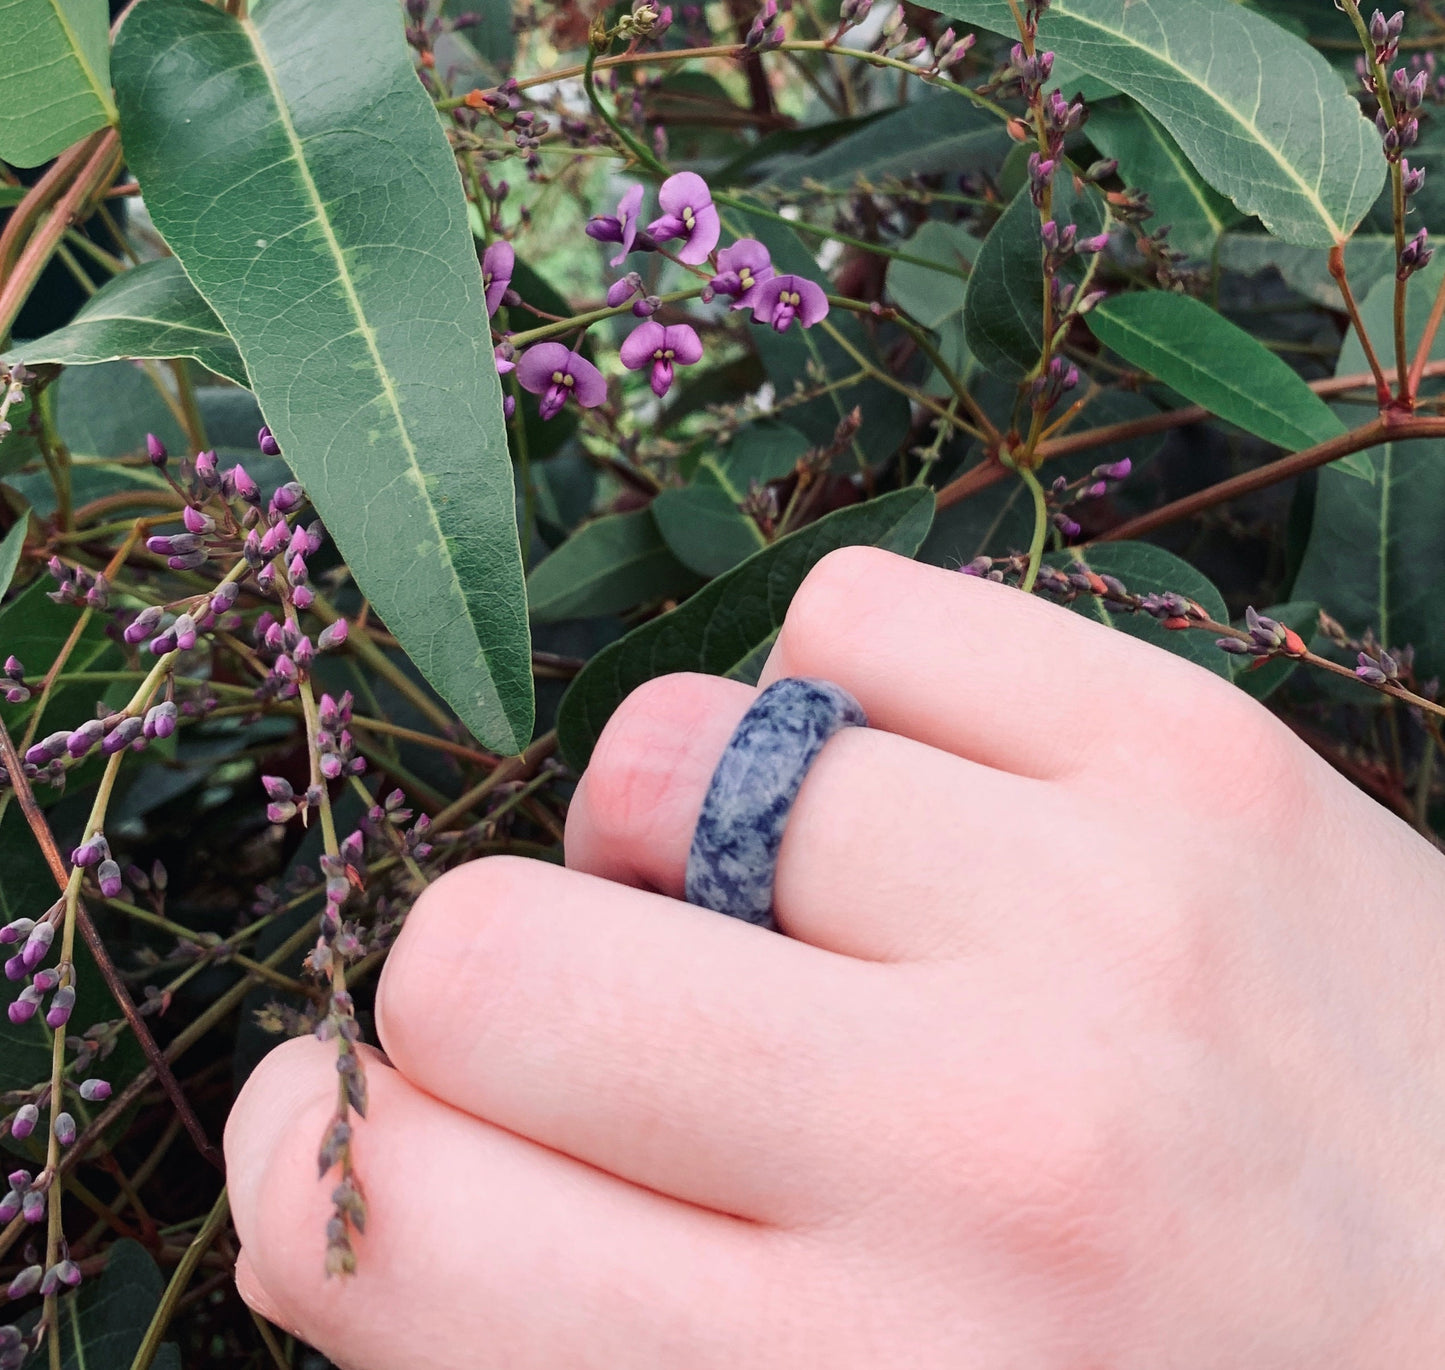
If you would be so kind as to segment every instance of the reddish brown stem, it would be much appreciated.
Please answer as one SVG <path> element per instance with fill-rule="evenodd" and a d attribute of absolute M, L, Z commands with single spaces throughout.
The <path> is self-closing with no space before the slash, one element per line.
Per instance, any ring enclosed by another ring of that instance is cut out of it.
<path fill-rule="evenodd" d="M 1330 441 L 1293 454 L 1207 488 L 1125 522 L 1101 535 L 1096 541 L 1115 541 L 1135 538 L 1238 497 L 1272 485 L 1384 441 L 1445 436 L 1445 418 L 1397 414 L 1381 418 Z"/>
<path fill-rule="evenodd" d="M 1337 244 L 1329 253 L 1329 270 L 1340 290 L 1352 323 L 1359 338 L 1375 382 L 1378 402 L 1382 410 L 1390 404 L 1392 398 L 1388 382 L 1360 314 L 1358 306 L 1348 281 L 1344 260 L 1343 245 Z"/>
<path fill-rule="evenodd" d="M 1430 366 L 1429 359 L 1437 335 L 1442 322 L 1445 318 L 1445 279 L 1437 289 L 1430 315 L 1410 366 L 1408 382 L 1408 393 L 1412 402 L 1417 398 L 1420 384 Z"/>
<path fill-rule="evenodd" d="M 98 132 L 67 149 L 28 191 L 13 212 L 0 233 L 0 282 L 8 279 L 10 270 L 35 222 L 64 190 L 91 155 L 101 136 Z"/>

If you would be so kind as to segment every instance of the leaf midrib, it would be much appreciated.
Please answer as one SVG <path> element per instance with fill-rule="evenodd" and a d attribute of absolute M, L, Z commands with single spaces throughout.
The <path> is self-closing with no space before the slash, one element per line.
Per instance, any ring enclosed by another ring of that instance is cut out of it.
<path fill-rule="evenodd" d="M 82 47 L 61 5 L 61 0 L 50 0 L 51 7 L 74 56 L 93 93 L 106 113 L 108 123 L 113 125 L 117 122 L 118 116 L 110 97 L 108 88 L 103 88 L 85 55 Z"/>
<path fill-rule="evenodd" d="M 1106 312 L 1101 315 L 1111 324 L 1153 348 L 1185 365 L 1255 409 L 1268 414 L 1293 428 L 1312 445 L 1317 440 L 1292 419 L 1275 409 L 1267 407 L 1259 399 L 1218 374 L 1205 369 L 1192 356 L 1175 350 L 1155 336 L 1142 331 L 1134 324 L 1111 312 Z"/>
<path fill-rule="evenodd" d="M 402 414 L 398 396 L 346 264 L 344 254 L 304 155 L 304 148 L 290 117 L 288 104 L 254 22 L 249 15 L 236 21 L 246 34 L 259 67 L 270 88 L 278 119 L 292 152 L 292 158 L 334 263 L 336 276 L 371 358 L 385 398 L 391 410 L 410 470 L 419 487 L 424 491 L 426 487 L 415 445 Z M 460 579 L 449 544 L 437 519 L 434 507 L 429 499 L 422 502 L 454 584 L 461 594 Z M 484 654 L 478 654 L 478 667 L 491 678 L 491 670 Z"/>
<path fill-rule="evenodd" d="M 1247 119 L 1231 105 L 1215 95 L 1213 91 L 1174 59 L 1167 51 L 1156 51 L 1139 42 L 1125 32 L 1063 7 L 1059 13 L 1079 24 L 1093 29 L 1143 54 L 1147 58 L 1169 67 L 1195 88 L 1209 95 L 1213 103 L 1253 136 L 1258 146 L 1265 149 L 1284 173 L 1297 187 L 1338 242 L 1344 241 L 1346 234 L 1327 209 L 1317 187 L 1312 188 L 1264 135 L 1252 119 Z"/>
<path fill-rule="evenodd" d="M 204 338 L 229 339 L 229 334 L 222 330 L 213 330 L 194 324 L 131 313 L 121 314 L 94 313 L 78 315 L 66 329 L 82 328 L 91 323 L 115 322 L 120 323 L 147 323 L 172 332 L 184 332 L 195 333 Z"/>

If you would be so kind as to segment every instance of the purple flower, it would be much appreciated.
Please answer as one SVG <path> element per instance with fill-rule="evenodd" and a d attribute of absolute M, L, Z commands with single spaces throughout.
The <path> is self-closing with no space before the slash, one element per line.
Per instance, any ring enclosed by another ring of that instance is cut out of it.
<path fill-rule="evenodd" d="M 515 364 L 510 354 L 511 350 L 509 344 L 504 343 L 494 348 L 494 361 L 499 376 L 509 373 L 515 369 Z"/>
<path fill-rule="evenodd" d="M 718 242 L 721 230 L 720 218 L 713 204 L 709 187 L 702 177 L 692 172 L 680 172 L 665 180 L 659 190 L 658 199 L 665 214 L 648 225 L 647 234 L 660 241 L 681 237 L 686 240 L 677 255 L 684 264 L 696 265 L 706 261 Z"/>
<path fill-rule="evenodd" d="M 517 379 L 523 388 L 542 397 L 539 407 L 540 418 L 546 420 L 556 417 L 570 394 L 584 408 L 595 407 L 603 403 L 607 395 L 606 383 L 600 371 L 583 357 L 559 342 L 543 342 L 528 349 L 517 362 Z"/>
<path fill-rule="evenodd" d="M 740 239 L 717 254 L 719 271 L 709 283 L 713 292 L 735 297 L 731 308 L 736 309 L 752 307 L 757 287 L 775 275 L 768 250 L 761 242 L 750 238 Z"/>
<path fill-rule="evenodd" d="M 641 184 L 635 184 L 626 191 L 619 202 L 616 216 L 594 216 L 585 226 L 586 233 L 597 241 L 622 243 L 621 251 L 609 261 L 612 266 L 617 267 L 633 249 L 637 236 L 637 221 L 643 197 L 643 188 Z"/>
<path fill-rule="evenodd" d="M 515 253 L 511 243 L 499 239 L 485 249 L 482 264 L 483 280 L 488 317 L 494 315 L 510 285 L 515 263 Z"/>
<path fill-rule="evenodd" d="M 803 328 L 811 327 L 827 315 L 829 308 L 825 292 L 816 283 L 795 275 L 788 274 L 769 278 L 758 286 L 753 300 L 753 318 L 755 322 L 767 324 L 782 334 L 796 318 Z"/>
<path fill-rule="evenodd" d="M 672 384 L 675 365 L 689 365 L 701 359 L 703 352 L 702 344 L 693 328 L 685 324 L 665 326 L 649 319 L 633 330 L 620 348 L 620 359 L 629 370 L 638 370 L 651 365 L 651 388 L 658 397 L 664 396 Z"/>

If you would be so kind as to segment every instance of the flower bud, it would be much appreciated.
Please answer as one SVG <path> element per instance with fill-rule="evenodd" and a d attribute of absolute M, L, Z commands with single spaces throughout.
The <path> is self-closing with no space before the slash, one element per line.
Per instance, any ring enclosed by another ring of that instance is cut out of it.
<path fill-rule="evenodd" d="M 213 532 L 216 526 L 215 520 L 194 506 L 188 505 L 184 508 L 182 516 L 183 522 L 188 531 L 193 534 L 203 534 Z"/>
<path fill-rule="evenodd" d="M 163 739 L 172 735 L 175 730 L 179 713 L 178 706 L 172 701 L 165 701 L 152 707 L 148 710 L 143 723 L 143 733 L 145 737 L 153 739 Z"/>
<path fill-rule="evenodd" d="M 257 444 L 260 451 L 267 456 L 280 456 L 280 448 L 269 427 L 263 424 L 257 435 Z"/>
<path fill-rule="evenodd" d="M 39 1108 L 33 1104 L 25 1104 L 20 1107 L 12 1117 L 10 1127 L 11 1135 L 18 1140 L 22 1140 L 30 1136 L 39 1122 Z"/>
<path fill-rule="evenodd" d="M 112 1092 L 111 1084 L 102 1078 L 90 1078 L 81 1082 L 78 1087 L 78 1092 L 81 1098 L 88 1102 L 102 1102 L 109 1098 Z"/>
<path fill-rule="evenodd" d="M 92 719 L 83 724 L 68 736 L 67 749 L 72 759 L 79 760 L 101 741 L 105 730 L 102 721 L 98 719 Z"/>
<path fill-rule="evenodd" d="M 75 1004 L 76 992 L 73 986 L 66 985 L 58 989 L 52 997 L 45 1019 L 47 1026 L 53 1029 L 59 1029 L 67 1023 Z M 69 1145 L 61 1130 L 61 1120 L 69 1119 L 69 1115 L 61 1113 L 56 1121 L 56 1131 L 62 1145 Z M 74 1135 L 74 1124 L 71 1120 L 71 1141 Z"/>
<path fill-rule="evenodd" d="M 7 1015 L 12 1025 L 21 1026 L 29 1021 L 36 1014 L 41 1002 L 41 995 L 32 984 L 24 988 L 17 997 L 7 1007 Z"/>
<path fill-rule="evenodd" d="M 158 468 L 164 467 L 168 457 L 167 449 L 158 437 L 152 433 L 146 433 L 146 445 L 148 457 L 152 465 Z"/>
<path fill-rule="evenodd" d="M 123 881 L 118 863 L 111 858 L 100 864 L 96 872 L 98 884 L 103 896 L 108 899 L 118 898 L 123 891 Z"/>
<path fill-rule="evenodd" d="M 53 1128 L 57 1140 L 63 1148 L 73 1144 L 77 1134 L 76 1125 L 72 1115 L 67 1112 L 60 1112 L 54 1119 Z M 66 1017 L 70 1011 L 67 1007 Z M 53 1027 L 61 1024 L 52 1024 Z"/>
<path fill-rule="evenodd" d="M 276 512 L 283 514 L 289 513 L 300 506 L 304 499 L 304 491 L 298 482 L 289 482 L 278 488 L 272 497 L 271 503 Z"/>
<path fill-rule="evenodd" d="M 101 744 L 102 755 L 109 756 L 119 753 L 143 734 L 143 723 L 141 717 L 127 716 L 122 718 L 106 735 Z"/>
<path fill-rule="evenodd" d="M 326 626 L 319 634 L 317 640 L 317 647 L 323 651 L 329 651 L 339 647 L 347 641 L 349 634 L 349 628 L 347 620 L 342 618 Z"/>
<path fill-rule="evenodd" d="M 212 489 L 218 488 L 220 484 L 220 479 L 218 474 L 216 453 L 211 449 L 198 453 L 194 460 L 195 476 L 202 486 Z"/>
<path fill-rule="evenodd" d="M 43 1272 L 40 1264 L 33 1264 L 22 1269 L 10 1282 L 6 1289 L 7 1297 L 12 1300 L 24 1298 L 37 1290 L 41 1283 Z"/>

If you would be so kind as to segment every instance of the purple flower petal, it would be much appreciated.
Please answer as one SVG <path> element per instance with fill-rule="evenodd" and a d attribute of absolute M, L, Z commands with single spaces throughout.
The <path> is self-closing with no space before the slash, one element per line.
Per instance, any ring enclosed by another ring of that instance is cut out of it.
<path fill-rule="evenodd" d="M 710 202 L 694 211 L 694 222 L 686 243 L 677 255 L 684 264 L 697 265 L 706 261 L 716 246 L 721 234 L 721 221 L 716 209 Z"/>
<path fill-rule="evenodd" d="M 484 252 L 482 267 L 488 317 L 494 315 L 510 285 L 515 263 L 515 253 L 511 244 L 502 239 L 491 244 Z"/>
<path fill-rule="evenodd" d="M 666 211 L 680 216 L 685 207 L 696 211 L 704 205 L 711 205 L 711 192 L 705 180 L 694 172 L 684 171 L 667 178 L 659 189 L 658 197 L 661 207 Z"/>
<path fill-rule="evenodd" d="M 643 196 L 643 188 L 641 184 L 635 184 L 626 191 L 619 202 L 617 215 L 621 231 L 621 250 L 609 263 L 616 268 L 633 249 L 637 233 L 637 222 Z"/>
<path fill-rule="evenodd" d="M 637 370 L 648 364 L 652 359 L 654 352 L 665 347 L 667 330 L 654 320 L 647 320 L 634 329 L 624 341 L 619 350 L 620 359 L 629 370 Z"/>
<path fill-rule="evenodd" d="M 690 365 L 700 360 L 703 354 L 703 346 L 696 332 L 691 326 L 685 324 L 669 325 L 665 330 L 664 348 L 673 352 L 673 360 L 680 365 Z"/>
<path fill-rule="evenodd" d="M 718 253 L 719 274 L 712 279 L 711 286 L 717 293 L 735 296 L 732 309 L 748 308 L 754 304 L 756 287 L 776 275 L 767 248 L 755 239 L 746 238 L 738 240 Z"/>
<path fill-rule="evenodd" d="M 805 329 L 818 322 L 829 313 L 826 293 L 815 283 L 804 278 L 788 274 L 774 277 L 758 285 L 753 305 L 754 321 L 770 325 L 778 332 L 786 332 L 795 318 Z"/>
<path fill-rule="evenodd" d="M 498 375 L 504 375 L 514 370 L 517 365 L 514 361 L 503 355 L 502 349 L 499 345 L 494 351 L 494 359 Z"/>
<path fill-rule="evenodd" d="M 573 354 L 570 372 L 575 383 L 573 389 L 577 402 L 584 408 L 597 407 L 607 400 L 607 385 L 602 373 L 591 363 L 577 354 Z"/>
<path fill-rule="evenodd" d="M 564 368 L 574 355 L 563 343 L 549 341 L 536 344 L 524 352 L 516 364 L 518 382 L 531 393 L 542 393 L 551 383 L 551 376 L 553 372 Z"/>
<path fill-rule="evenodd" d="M 606 382 L 599 370 L 583 357 L 557 342 L 544 342 L 531 347 L 517 362 L 517 377 L 524 389 L 542 396 L 538 412 L 543 419 L 550 419 L 560 411 L 570 394 L 582 407 L 594 407 L 606 401 Z"/>

